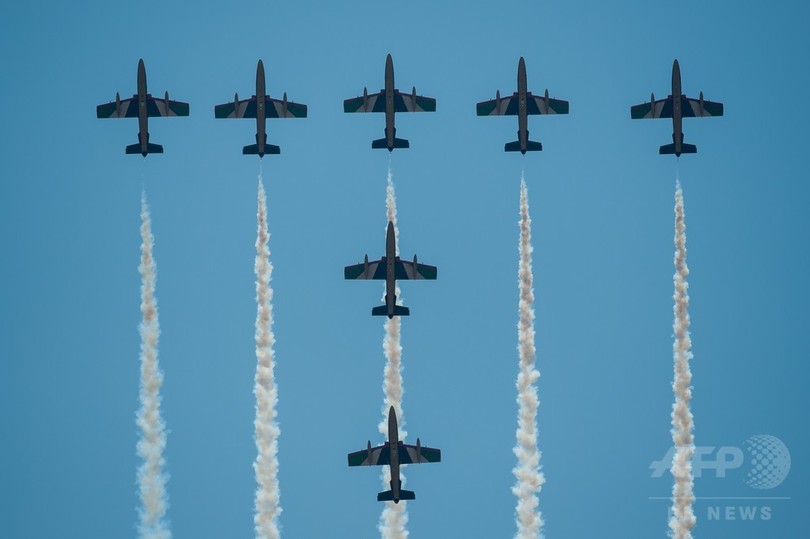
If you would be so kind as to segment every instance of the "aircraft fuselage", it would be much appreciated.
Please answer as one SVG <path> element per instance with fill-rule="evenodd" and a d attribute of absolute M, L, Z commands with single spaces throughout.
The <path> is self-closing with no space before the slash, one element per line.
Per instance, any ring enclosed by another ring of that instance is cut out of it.
<path fill-rule="evenodd" d="M 144 157 L 148 154 L 148 141 L 149 137 L 148 130 L 147 90 L 147 84 L 144 61 L 141 58 L 138 65 L 137 80 L 138 114 L 139 126 L 139 132 L 138 136 L 141 152 Z"/>
<path fill-rule="evenodd" d="M 385 114 L 386 130 L 385 128 L 387 146 L 390 152 L 394 148 L 395 129 L 394 78 L 394 73 L 392 57 L 389 53 L 386 58 L 385 73 L 385 82 L 384 91 L 386 103 Z"/>
<path fill-rule="evenodd" d="M 682 113 L 681 106 L 682 96 L 681 79 L 678 60 L 676 59 L 673 64 L 672 79 L 672 87 L 673 109 L 672 117 L 673 119 L 673 140 L 675 147 L 675 155 L 679 157 L 682 152 L 682 141 L 683 137 L 682 126 Z"/>
<path fill-rule="evenodd" d="M 257 149 L 259 157 L 263 157 L 265 152 L 266 128 L 266 118 L 265 103 L 266 99 L 265 74 L 262 60 L 260 59 L 257 64 L 256 81 L 256 110 L 257 132 Z"/>
<path fill-rule="evenodd" d="M 390 454 L 390 473 L 391 477 L 390 484 L 392 493 L 393 501 L 398 504 L 400 497 L 401 482 L 400 477 L 399 449 L 398 428 L 396 414 L 393 406 L 389 409 L 388 426 L 388 435 Z"/>
<path fill-rule="evenodd" d="M 396 255 L 396 237 L 393 223 L 389 220 L 386 236 L 386 296 L 385 300 L 387 311 L 387 315 L 390 320 L 394 315 L 394 310 L 396 302 L 396 263 L 398 259 Z"/>
<path fill-rule="evenodd" d="M 527 92 L 527 82 L 525 62 L 522 56 L 519 61 L 517 80 L 518 94 L 518 140 L 521 153 L 525 155 L 527 150 L 528 134 Z"/>

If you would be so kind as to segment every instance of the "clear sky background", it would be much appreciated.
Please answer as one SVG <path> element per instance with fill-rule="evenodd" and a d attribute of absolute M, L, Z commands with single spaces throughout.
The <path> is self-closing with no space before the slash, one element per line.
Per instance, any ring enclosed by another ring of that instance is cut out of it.
<path fill-rule="evenodd" d="M 547 481 L 539 500 L 549 538 L 666 536 L 669 494 L 672 476 L 651 477 L 650 465 L 671 447 L 674 156 L 658 156 L 658 146 L 671 142 L 671 121 L 630 121 L 629 106 L 669 94 L 672 60 L 680 59 L 684 94 L 724 102 L 726 117 L 684 121 L 685 140 L 699 148 L 679 161 L 685 195 L 692 325 L 695 434 L 699 447 L 740 447 L 753 434 L 775 435 L 790 449 L 791 473 L 777 489 L 757 490 L 745 484 L 748 462 L 720 477 L 707 468 L 694 486 L 697 497 L 782 498 L 697 501 L 698 537 L 807 537 L 808 480 L 808 201 L 806 93 L 810 10 L 805 2 L 774 1 L 764 9 L 733 2 L 409 2 L 393 4 L 249 2 L 8 3 L 0 15 L 0 157 L 4 166 L 0 186 L 0 336 L 0 537 L 122 538 L 135 536 L 139 293 L 140 194 L 146 189 L 155 232 L 164 418 L 168 426 L 169 516 L 175 538 L 251 537 L 253 530 L 255 250 L 258 158 L 241 155 L 241 146 L 254 143 L 255 122 L 214 120 L 213 105 L 254 94 L 256 61 L 265 60 L 268 93 L 309 105 L 309 119 L 268 122 L 268 142 L 282 146 L 282 155 L 264 158 L 272 252 L 280 438 L 281 523 L 284 537 L 377 537 L 379 469 L 348 469 L 345 454 L 380 442 L 383 321 L 369 314 L 383 292 L 381 283 L 343 282 L 342 267 L 384 254 L 386 151 L 370 149 L 371 140 L 383 137 L 384 115 L 344 115 L 341 100 L 382 89 L 385 55 L 392 53 L 398 88 L 437 98 L 437 113 L 397 115 L 398 134 L 412 146 L 391 157 L 398 202 L 401 255 L 439 266 L 439 281 L 402 284 L 402 298 L 413 314 L 402 322 L 407 440 L 443 449 L 443 463 L 404 469 L 417 500 L 408 504 L 412 537 L 510 537 L 515 533 L 512 467 L 516 424 L 518 187 L 524 165 L 533 221 L 542 462 Z M 569 117 L 530 117 L 531 139 L 543 142 L 544 152 L 506 155 L 502 144 L 516 139 L 516 118 L 476 118 L 474 103 L 515 92 L 518 57 L 526 58 L 529 90 L 571 101 Z M 137 59 L 145 59 L 150 93 L 191 103 L 191 117 L 150 120 L 151 141 L 165 146 L 164 155 L 126 156 L 123 147 L 136 142 L 137 120 L 96 120 L 94 106 L 135 93 Z M 755 520 L 744 520 L 738 507 L 755 507 Z"/>

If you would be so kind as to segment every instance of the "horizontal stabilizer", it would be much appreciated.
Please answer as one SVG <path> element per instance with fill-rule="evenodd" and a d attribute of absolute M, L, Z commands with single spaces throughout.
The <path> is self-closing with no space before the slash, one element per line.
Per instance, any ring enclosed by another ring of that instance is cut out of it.
<path fill-rule="evenodd" d="M 254 145 L 243 146 L 243 155 L 258 155 L 258 145 L 254 144 Z M 275 145 L 265 144 L 265 154 L 280 154 L 280 147 Z"/>
<path fill-rule="evenodd" d="M 675 145 L 674 143 L 672 144 L 664 145 L 660 146 L 659 150 L 659 154 L 663 155 L 666 154 L 674 154 L 675 152 Z"/>
<path fill-rule="evenodd" d="M 372 142 L 372 149 L 388 149 L 387 138 L 377 139 Z M 394 138 L 394 142 L 392 148 L 405 149 L 409 148 L 409 141 L 405 139 Z"/>
<path fill-rule="evenodd" d="M 138 142 L 137 144 L 126 146 L 126 154 L 142 154 L 141 146 Z M 147 143 L 147 154 L 152 153 L 163 153 L 163 147 L 157 144 Z"/>
<path fill-rule="evenodd" d="M 675 154 L 675 143 L 671 144 L 665 145 L 660 146 L 659 150 L 659 154 L 663 155 L 668 154 Z M 681 153 L 697 153 L 696 145 L 681 143 Z"/>
<path fill-rule="evenodd" d="M 520 141 L 514 141 L 506 144 L 504 150 L 508 152 L 522 151 L 520 147 Z M 531 141 L 527 141 L 526 151 L 542 151 L 542 144 L 539 142 Z"/>
<path fill-rule="evenodd" d="M 398 305 L 394 305 L 393 316 L 409 316 L 409 308 L 402 306 Z M 388 309 L 386 305 L 381 305 L 372 309 L 372 316 L 388 316 Z"/>
<path fill-rule="evenodd" d="M 393 492 L 390 490 L 378 493 L 377 498 L 378 501 L 393 501 Z M 401 489 L 400 492 L 400 500 L 415 500 L 415 492 Z"/>

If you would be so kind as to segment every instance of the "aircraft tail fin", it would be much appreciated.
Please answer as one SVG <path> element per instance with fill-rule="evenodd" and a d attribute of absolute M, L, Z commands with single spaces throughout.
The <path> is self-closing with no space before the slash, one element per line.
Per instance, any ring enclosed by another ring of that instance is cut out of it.
<path fill-rule="evenodd" d="M 258 144 L 253 145 L 248 145 L 243 147 L 243 155 L 258 155 Z M 275 145 L 269 144 L 265 144 L 265 154 L 275 155 L 280 154 L 280 147 Z"/>
<path fill-rule="evenodd" d="M 392 490 L 382 492 L 378 493 L 377 498 L 378 501 L 393 501 L 393 494 Z M 406 490 L 400 489 L 400 500 L 415 500 L 415 492 Z"/>
<path fill-rule="evenodd" d="M 398 305 L 394 305 L 393 312 L 393 316 L 409 316 L 409 308 L 402 306 Z M 388 316 L 388 310 L 386 305 L 381 305 L 372 309 L 372 316 Z"/>
<path fill-rule="evenodd" d="M 142 152 L 140 143 L 135 144 L 126 146 L 126 154 L 140 154 L 144 152 Z M 151 143 L 147 143 L 147 154 L 152 153 L 163 153 L 163 149 L 162 145 L 155 144 Z"/>
<path fill-rule="evenodd" d="M 505 144 L 504 151 L 511 152 L 522 151 L 520 147 L 520 141 L 516 141 Z M 527 141 L 526 151 L 542 151 L 542 143 L 533 141 Z"/>
<path fill-rule="evenodd" d="M 405 139 L 394 138 L 393 147 L 388 150 L 397 149 L 405 149 L 409 148 L 409 141 Z M 372 141 L 372 149 L 388 149 L 387 138 L 383 138 Z"/>

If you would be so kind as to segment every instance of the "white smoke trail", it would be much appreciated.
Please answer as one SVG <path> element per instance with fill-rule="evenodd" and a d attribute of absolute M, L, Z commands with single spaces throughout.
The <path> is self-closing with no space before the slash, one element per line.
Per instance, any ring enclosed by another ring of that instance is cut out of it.
<path fill-rule="evenodd" d="M 270 263 L 269 236 L 267 221 L 266 198 L 261 173 L 258 182 L 258 207 L 257 216 L 258 224 L 255 261 L 257 316 L 255 324 L 255 333 L 257 364 L 254 384 L 254 394 L 256 398 L 255 439 L 258 453 L 254 465 L 254 469 L 258 485 L 255 496 L 255 513 L 254 517 L 255 533 L 257 539 L 278 539 L 280 535 L 278 519 L 281 512 L 277 453 L 280 430 L 276 417 L 276 407 L 278 398 L 274 375 L 275 361 L 273 347 L 275 339 L 272 329 L 273 319 L 271 300 L 273 293 L 271 285 L 272 264 Z"/>
<path fill-rule="evenodd" d="M 519 311 L 518 334 L 519 370 L 517 379 L 518 427 L 516 433 L 516 444 L 513 450 L 519 461 L 513 471 L 517 481 L 511 490 L 517 497 L 516 513 L 517 539 L 533 539 L 541 536 L 541 531 L 544 523 L 538 508 L 539 502 L 538 495 L 545 481 L 540 464 L 540 453 L 537 446 L 537 420 L 538 400 L 536 382 L 541 375 L 535 367 L 536 358 L 534 320 L 534 301 L 532 267 L 531 218 L 529 214 L 528 196 L 525 181 L 522 174 L 520 191 L 519 290 Z"/>
<path fill-rule="evenodd" d="M 693 417 L 690 410 L 691 392 L 691 374 L 688 362 L 692 359 L 689 325 L 688 305 L 689 301 L 687 277 L 689 273 L 686 261 L 686 233 L 683 194 L 680 182 L 676 179 L 675 206 L 675 250 L 674 263 L 675 267 L 674 282 L 674 341 L 673 345 L 674 363 L 674 373 L 673 390 L 675 398 L 672 413 L 672 434 L 675 451 L 671 471 L 674 479 L 672 513 L 669 524 L 673 536 L 677 539 L 690 539 L 696 520 L 692 507 L 695 500 L 693 491 L 692 458 L 694 454 Z"/>
<path fill-rule="evenodd" d="M 154 240 L 151 229 L 151 219 L 144 191 L 141 200 L 141 258 L 139 269 L 142 281 L 141 290 L 141 303 L 142 321 L 140 325 L 140 407 L 136 420 L 141 436 L 137 446 L 137 453 L 143 461 L 138 470 L 137 475 L 141 505 L 139 509 L 139 538 L 144 539 L 170 539 L 171 533 L 165 518 L 168 504 L 166 490 L 167 476 L 164 471 L 165 461 L 163 454 L 166 444 L 166 431 L 160 412 L 160 389 L 163 379 L 159 366 L 157 348 L 160 331 L 155 293 L 156 275 L 156 266 L 153 256 Z"/>
<path fill-rule="evenodd" d="M 404 419 L 402 408 L 403 385 L 401 359 L 400 327 L 401 321 L 399 315 L 385 321 L 385 334 L 383 342 L 383 347 L 386 359 L 383 388 L 385 396 L 382 412 L 383 417 L 379 425 L 379 432 L 387 436 L 387 428 L 388 410 L 393 405 L 397 415 L 400 440 L 404 440 L 407 434 L 404 429 Z M 385 506 L 380 517 L 378 528 L 383 539 L 405 539 L 409 536 L 406 527 L 408 516 L 405 503 L 384 502 Z M 390 159 L 389 157 L 386 197 L 387 221 L 393 222 L 397 244 L 398 255 L 398 237 L 396 201 Z M 390 489 L 390 467 L 383 467 L 382 478 L 384 490 Z M 405 486 L 405 477 L 401 473 L 402 486 Z M 400 291 L 398 286 L 395 293 L 399 299 Z"/>

